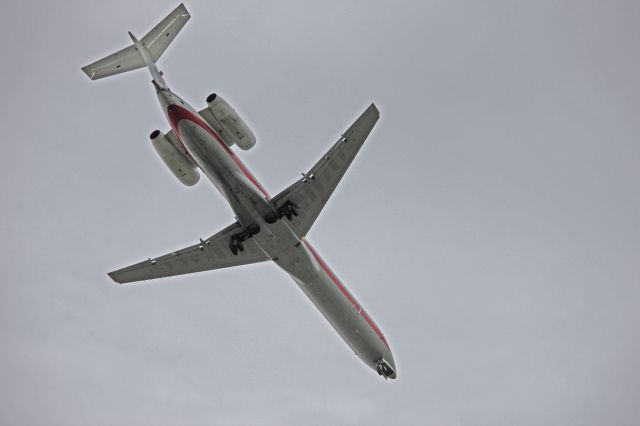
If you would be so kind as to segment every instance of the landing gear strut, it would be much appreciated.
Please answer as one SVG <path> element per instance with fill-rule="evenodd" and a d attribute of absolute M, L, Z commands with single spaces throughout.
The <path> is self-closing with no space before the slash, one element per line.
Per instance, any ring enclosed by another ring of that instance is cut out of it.
<path fill-rule="evenodd" d="M 237 255 L 239 251 L 240 252 L 244 251 L 244 247 L 243 242 L 248 239 L 260 232 L 260 226 L 254 223 L 247 226 L 242 232 L 232 235 L 229 244 L 229 248 L 233 255 Z"/>
<path fill-rule="evenodd" d="M 298 216 L 297 208 L 294 204 L 289 201 L 287 201 L 279 210 L 288 220 L 292 220 L 293 215 L 294 216 Z"/>
<path fill-rule="evenodd" d="M 268 212 L 265 216 L 265 221 L 270 224 L 275 223 L 279 218 L 285 217 L 290 221 L 294 216 L 297 217 L 298 215 L 298 207 L 293 203 L 287 200 L 284 204 L 277 208 L 276 212 L 272 211 Z"/>
<path fill-rule="evenodd" d="M 237 239 L 235 236 L 231 238 L 230 242 L 229 247 L 233 255 L 237 255 L 239 251 L 244 251 L 244 247 L 241 240 Z"/>

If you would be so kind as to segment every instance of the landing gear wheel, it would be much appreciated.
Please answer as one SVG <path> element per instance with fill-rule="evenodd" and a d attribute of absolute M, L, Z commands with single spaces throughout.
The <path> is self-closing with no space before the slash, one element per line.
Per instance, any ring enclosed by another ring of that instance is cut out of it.
<path fill-rule="evenodd" d="M 288 201 L 280 208 L 281 215 L 285 216 L 288 220 L 292 220 L 293 216 L 298 216 L 297 208 L 294 204 L 289 201 Z"/>
<path fill-rule="evenodd" d="M 240 252 L 244 251 L 244 247 L 241 241 L 237 238 L 233 237 L 230 242 L 229 247 L 233 255 L 235 256 Z"/>
<path fill-rule="evenodd" d="M 259 233 L 260 231 L 260 226 L 254 223 L 254 224 L 249 225 L 246 229 L 246 231 L 249 237 L 250 237 Z"/>
<path fill-rule="evenodd" d="M 240 232 L 235 234 L 230 237 L 229 248 L 233 255 L 237 255 L 239 251 L 240 252 L 244 251 L 244 247 L 243 242 L 252 237 L 260 232 L 260 227 L 257 223 L 253 223 L 249 225 L 244 229 Z"/>
<path fill-rule="evenodd" d="M 286 215 L 289 220 L 291 220 L 292 216 L 298 216 L 297 208 L 293 203 L 289 202 L 286 206 Z"/>
<path fill-rule="evenodd" d="M 272 224 L 276 222 L 279 218 L 279 215 L 275 212 L 271 211 L 272 212 L 268 212 L 265 216 L 265 220 L 268 224 Z"/>

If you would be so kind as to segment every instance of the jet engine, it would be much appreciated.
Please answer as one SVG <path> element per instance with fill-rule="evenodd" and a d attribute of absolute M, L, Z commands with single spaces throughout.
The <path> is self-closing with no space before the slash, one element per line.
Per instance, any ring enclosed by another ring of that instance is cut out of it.
<path fill-rule="evenodd" d="M 223 131 L 223 136 L 230 144 L 234 143 L 242 149 L 247 150 L 253 147 L 256 142 L 256 137 L 239 115 L 223 98 L 214 93 L 206 98 L 208 109 L 216 120 L 218 121 Z M 216 129 L 220 126 L 214 126 Z"/>
<path fill-rule="evenodd" d="M 176 146 L 177 141 L 173 142 L 171 139 L 172 134 L 168 135 L 162 134 L 158 129 L 149 134 L 154 148 L 165 164 L 182 184 L 188 186 L 192 186 L 199 181 L 200 175 L 197 166 L 190 157 L 189 157 Z"/>

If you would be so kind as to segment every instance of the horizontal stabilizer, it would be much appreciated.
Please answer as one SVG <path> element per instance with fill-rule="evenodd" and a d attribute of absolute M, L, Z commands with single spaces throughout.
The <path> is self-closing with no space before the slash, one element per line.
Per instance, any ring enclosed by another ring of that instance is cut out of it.
<path fill-rule="evenodd" d="M 140 40 L 143 46 L 145 46 L 150 55 L 153 62 L 157 61 L 189 19 L 190 16 L 184 4 L 181 4 L 175 9 Z M 144 67 L 147 65 L 143 57 L 134 44 L 118 51 L 82 68 L 83 71 L 93 80 L 99 79 Z"/>

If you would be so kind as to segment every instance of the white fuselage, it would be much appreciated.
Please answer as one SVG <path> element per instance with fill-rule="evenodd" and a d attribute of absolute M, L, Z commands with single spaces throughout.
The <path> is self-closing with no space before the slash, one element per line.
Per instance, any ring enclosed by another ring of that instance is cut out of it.
<path fill-rule="evenodd" d="M 227 145 L 221 136 L 188 104 L 167 89 L 159 89 L 157 95 L 173 130 L 187 152 L 202 171 L 229 202 L 242 228 L 258 224 L 260 231 L 251 237 L 265 254 L 289 274 L 350 347 L 366 364 L 375 369 L 377 360 L 384 358 L 394 371 L 390 378 L 395 378 L 395 365 L 388 343 L 377 326 L 303 236 L 295 235 L 284 218 L 270 224 L 265 221 L 265 214 L 276 209 L 268 194 Z"/>

